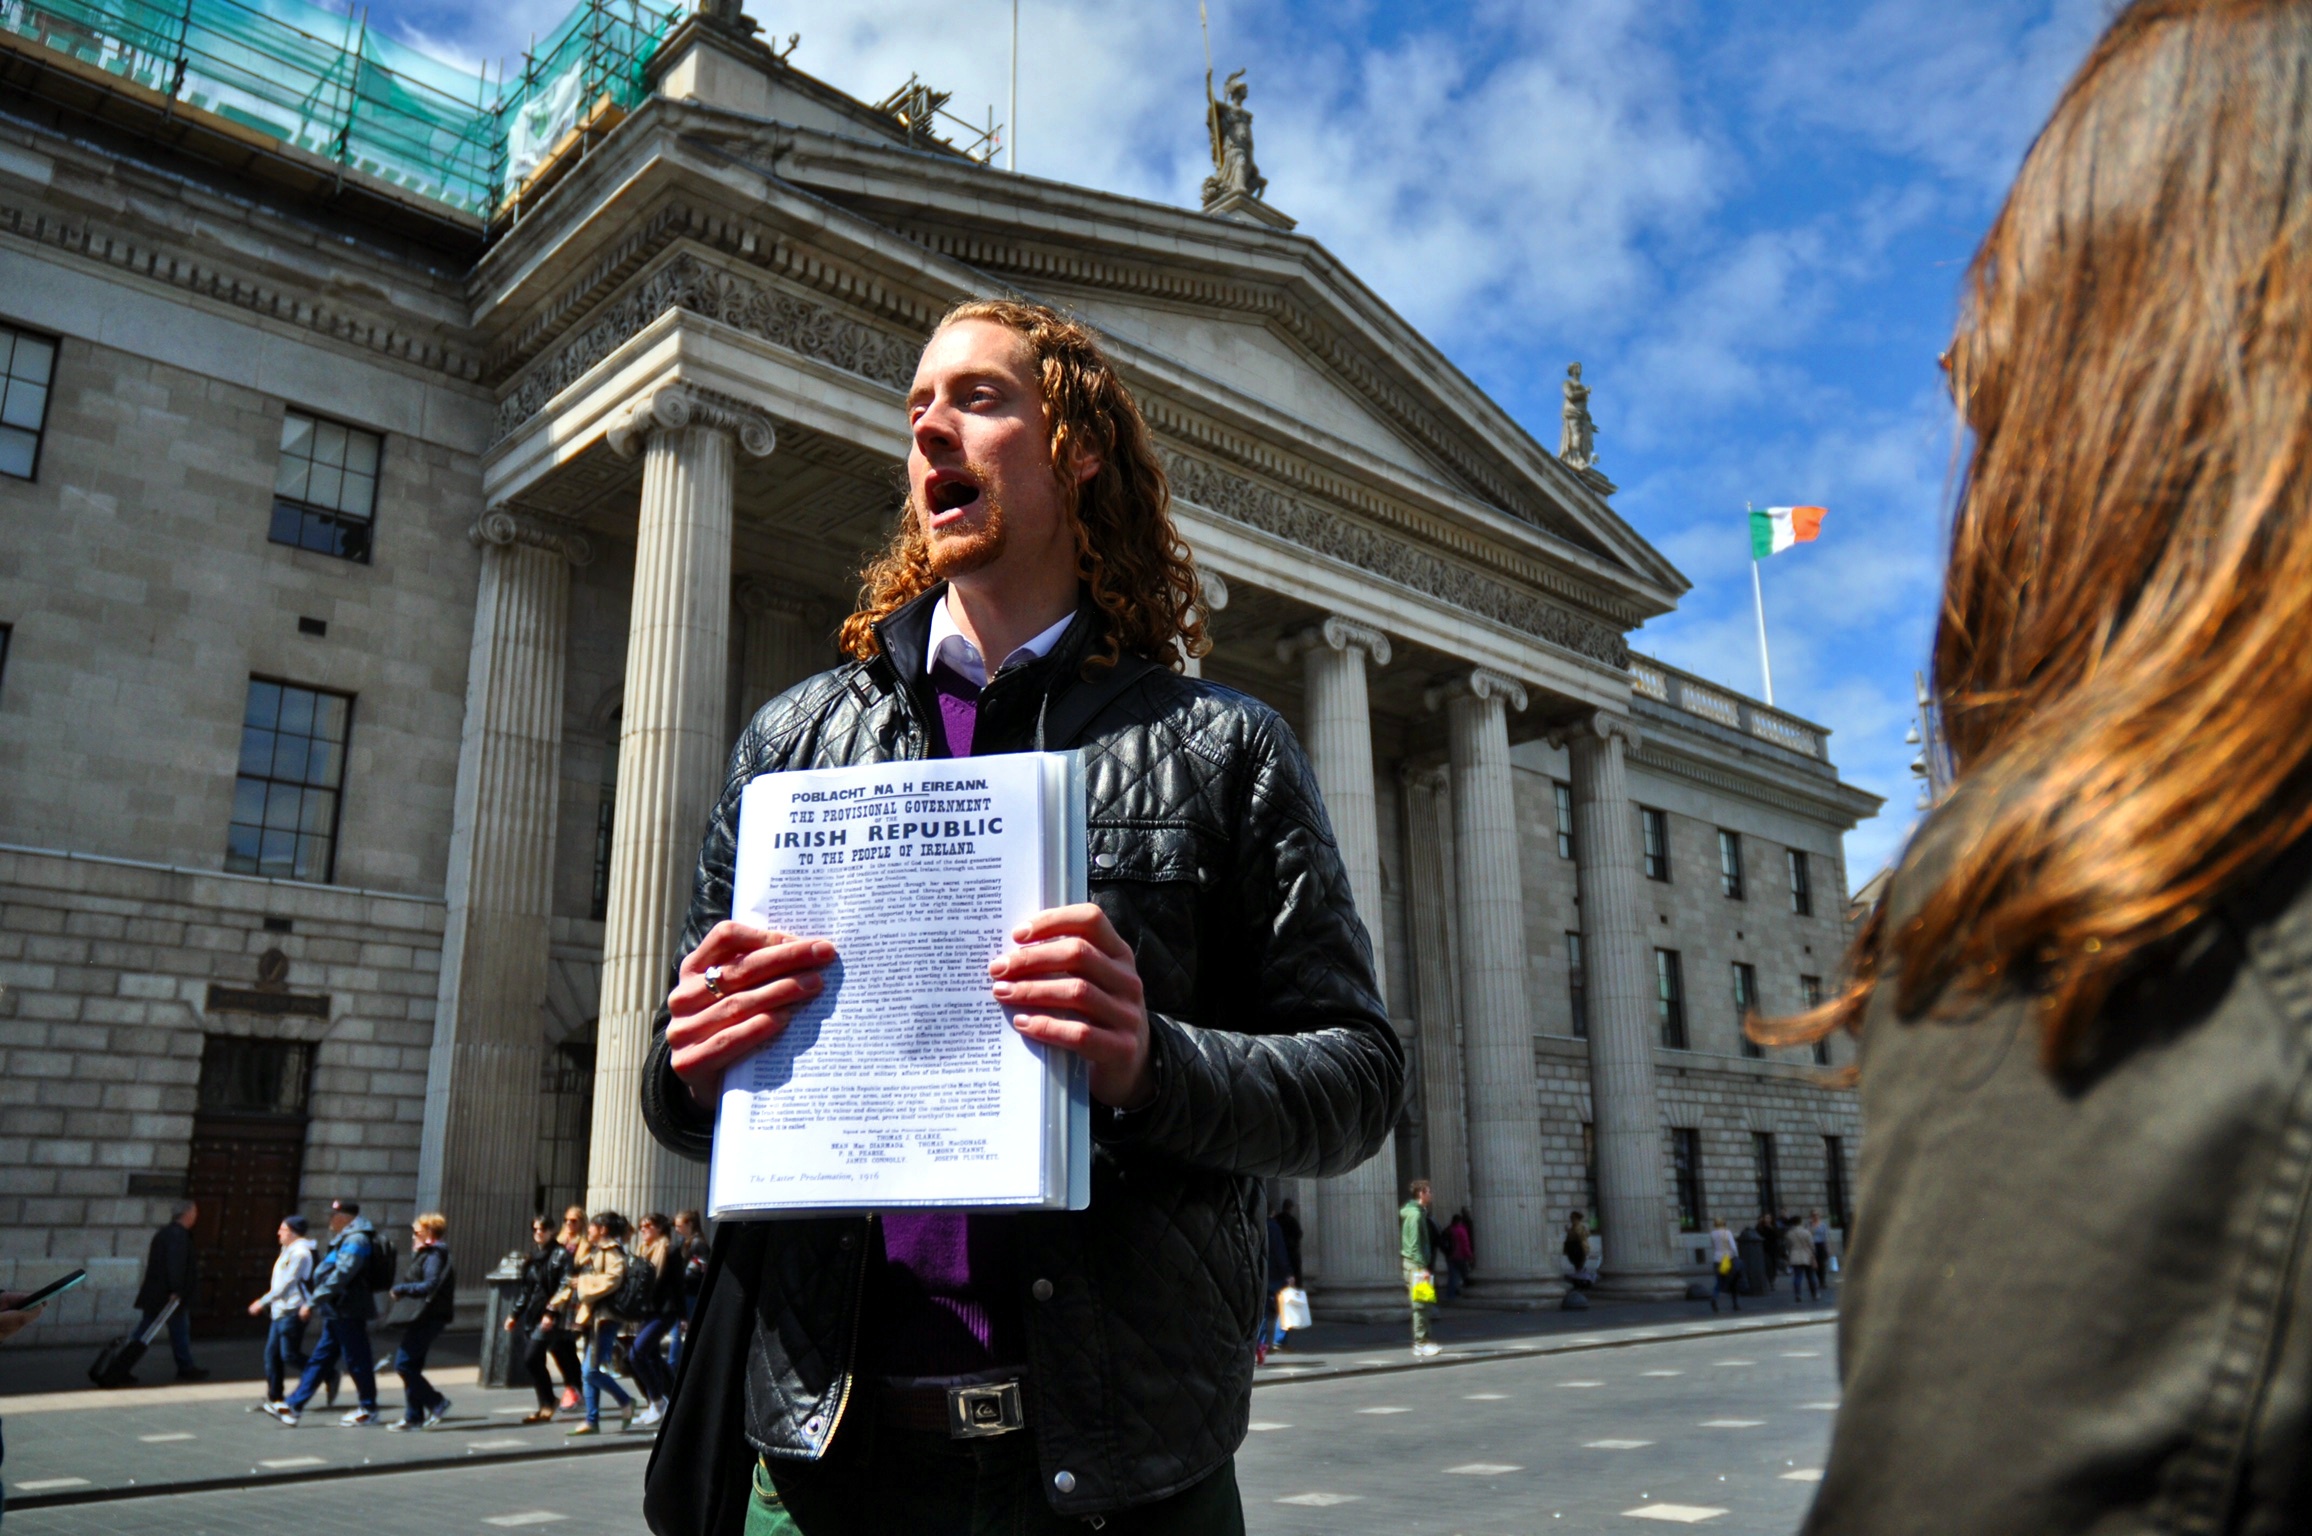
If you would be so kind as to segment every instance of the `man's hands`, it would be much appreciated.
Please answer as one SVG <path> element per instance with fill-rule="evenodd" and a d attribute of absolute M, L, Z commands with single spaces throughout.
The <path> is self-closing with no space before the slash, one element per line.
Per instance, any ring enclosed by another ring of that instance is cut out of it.
<path fill-rule="evenodd" d="M 1090 1062 L 1092 1096 L 1116 1109 L 1138 1108 L 1153 1095 L 1148 1020 L 1135 958 L 1100 907 L 1087 903 L 1040 912 L 1012 932 L 1020 948 L 989 962 L 995 1000 L 1013 1010 L 1015 1027 L 1028 1038 L 1082 1055 Z M 726 921 L 718 924 L 680 966 L 681 981 L 670 995 L 668 1037 L 674 1069 L 701 1107 L 714 1107 L 724 1071 L 774 1038 L 824 988 L 823 968 L 836 958 L 833 944 Z M 709 967 L 718 967 L 719 998 L 704 977 Z"/>
<path fill-rule="evenodd" d="M 20 1306 L 24 1299 L 31 1294 L 28 1290 L 0 1292 L 0 1341 L 4 1341 L 27 1326 L 39 1316 L 44 1307 L 37 1306 L 26 1309 Z"/>
<path fill-rule="evenodd" d="M 834 945 L 822 939 L 803 939 L 730 921 L 718 923 L 682 963 L 679 983 L 668 999 L 671 1018 L 667 1032 L 675 1072 L 701 1107 L 714 1108 L 724 1072 L 781 1032 L 799 1008 L 818 996 L 825 984 L 820 970 L 835 959 Z M 704 978 L 709 967 L 721 967 L 716 978 L 721 996 Z"/>
<path fill-rule="evenodd" d="M 246 1310 L 249 1316 L 255 1317 L 260 1315 L 267 1304 L 262 1298 L 249 1304 Z"/>
<path fill-rule="evenodd" d="M 1080 1054 L 1091 1064 L 1091 1094 L 1101 1102 L 1123 1111 L 1141 1107 L 1154 1095 L 1148 1019 L 1135 957 L 1099 906 L 1085 903 L 1042 911 L 1014 930 L 1012 937 L 1021 947 L 990 962 L 995 999 L 1014 1010 L 1013 1024 L 1025 1037 Z"/>

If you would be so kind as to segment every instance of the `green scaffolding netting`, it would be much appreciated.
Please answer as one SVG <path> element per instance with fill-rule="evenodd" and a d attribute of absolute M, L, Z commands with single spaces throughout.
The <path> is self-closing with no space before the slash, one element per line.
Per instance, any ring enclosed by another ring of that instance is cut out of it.
<path fill-rule="evenodd" d="M 489 217 L 604 100 L 629 111 L 649 94 L 644 68 L 681 11 L 655 9 L 645 0 L 584 0 L 525 58 L 518 78 L 446 63 L 374 29 L 367 10 L 344 14 L 308 0 L 0 0 L 0 28 L 197 108 L 435 201 Z"/>

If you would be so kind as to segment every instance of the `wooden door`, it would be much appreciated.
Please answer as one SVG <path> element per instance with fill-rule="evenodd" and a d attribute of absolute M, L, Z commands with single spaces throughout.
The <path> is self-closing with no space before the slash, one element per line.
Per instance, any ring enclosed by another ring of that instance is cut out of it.
<path fill-rule="evenodd" d="M 194 1313 L 195 1331 L 210 1336 L 264 1331 L 268 1319 L 249 1317 L 246 1304 L 269 1289 L 272 1266 L 279 1251 L 277 1231 L 281 1219 L 297 1209 L 306 1124 L 301 1120 L 204 1114 L 195 1117 L 187 1193 L 200 1207 L 193 1237 L 199 1264 L 200 1298 Z"/>

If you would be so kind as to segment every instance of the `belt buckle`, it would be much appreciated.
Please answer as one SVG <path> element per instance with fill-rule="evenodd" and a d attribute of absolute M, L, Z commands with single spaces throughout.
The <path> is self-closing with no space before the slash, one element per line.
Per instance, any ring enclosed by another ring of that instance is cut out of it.
<path fill-rule="evenodd" d="M 952 1387 L 947 1390 L 949 1433 L 951 1439 L 983 1438 L 1003 1435 L 1024 1428 L 1024 1407 L 1019 1382 L 1015 1380 L 998 1383 Z"/>

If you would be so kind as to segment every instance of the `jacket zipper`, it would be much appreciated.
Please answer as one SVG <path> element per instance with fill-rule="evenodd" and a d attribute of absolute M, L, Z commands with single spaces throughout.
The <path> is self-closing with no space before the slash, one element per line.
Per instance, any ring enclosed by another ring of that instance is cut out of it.
<path fill-rule="evenodd" d="M 847 1346 L 846 1357 L 835 1409 L 819 1449 L 822 1455 L 826 1446 L 831 1446 L 853 1395 L 856 1378 L 856 1365 L 859 1337 L 864 1325 L 863 1312 L 865 1275 L 871 1255 L 872 1236 L 876 1215 L 870 1211 L 867 1216 L 867 1241 L 863 1242 L 856 1277 L 853 1311 L 853 1335 Z"/>

